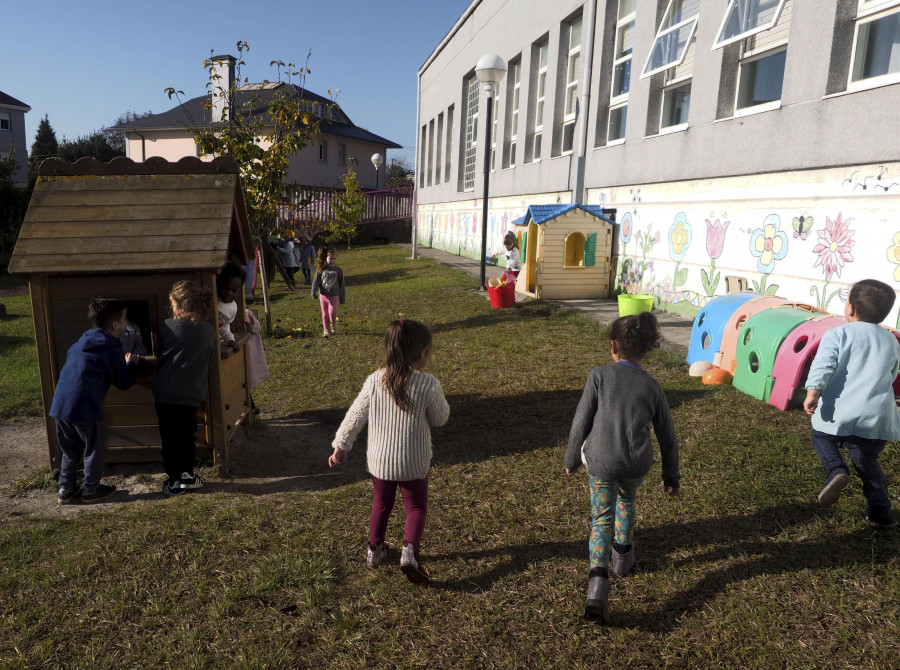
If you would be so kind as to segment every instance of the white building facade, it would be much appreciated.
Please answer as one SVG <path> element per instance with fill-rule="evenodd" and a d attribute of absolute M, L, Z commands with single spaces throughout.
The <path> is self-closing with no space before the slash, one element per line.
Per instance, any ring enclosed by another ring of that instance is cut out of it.
<path fill-rule="evenodd" d="M 691 316 L 712 298 L 740 286 L 840 313 L 850 284 L 871 277 L 900 287 L 900 0 L 529 0 L 474 0 L 419 70 L 416 242 L 476 258 L 480 256 L 484 157 L 491 152 L 487 254 L 500 251 L 503 234 L 529 205 L 577 202 L 616 209 L 615 282 L 620 289 L 654 294 L 660 308 Z M 508 63 L 495 97 L 491 147 L 485 147 L 485 96 L 475 78 L 475 63 L 494 52 Z M 897 325 L 899 304 L 885 324 Z"/>

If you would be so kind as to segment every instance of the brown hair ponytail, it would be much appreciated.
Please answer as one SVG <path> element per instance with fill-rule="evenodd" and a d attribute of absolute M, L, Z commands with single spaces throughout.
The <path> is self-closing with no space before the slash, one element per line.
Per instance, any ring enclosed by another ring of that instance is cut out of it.
<path fill-rule="evenodd" d="M 661 336 L 656 317 L 650 312 L 641 312 L 643 313 L 618 318 L 612 323 L 609 333 L 610 340 L 614 340 L 624 358 L 642 358 L 653 349 L 659 347 Z"/>
<path fill-rule="evenodd" d="M 384 374 L 383 383 L 392 398 L 401 409 L 411 411 L 414 407 L 409 397 L 408 384 L 413 372 L 412 363 L 416 361 L 426 347 L 431 346 L 432 338 L 430 329 L 420 322 L 411 320 L 396 320 L 389 325 L 385 335 Z"/>

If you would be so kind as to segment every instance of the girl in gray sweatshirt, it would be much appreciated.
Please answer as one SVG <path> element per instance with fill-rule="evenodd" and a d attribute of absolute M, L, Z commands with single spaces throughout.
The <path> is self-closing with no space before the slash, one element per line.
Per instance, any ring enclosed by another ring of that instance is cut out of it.
<path fill-rule="evenodd" d="M 592 528 L 589 541 L 590 559 L 590 576 L 585 616 L 608 622 L 609 566 L 617 577 L 625 577 L 635 563 L 632 536 L 635 516 L 634 503 L 637 490 L 654 462 L 650 430 L 651 425 L 660 445 L 663 481 L 668 493 L 673 496 L 680 495 L 679 455 L 673 422 L 660 384 L 641 367 L 641 360 L 658 345 L 661 338 L 656 318 L 650 312 L 618 318 L 610 328 L 612 364 L 594 368 L 590 373 L 572 424 L 565 459 L 566 475 L 572 475 L 583 462 L 587 468 L 591 497 Z"/>

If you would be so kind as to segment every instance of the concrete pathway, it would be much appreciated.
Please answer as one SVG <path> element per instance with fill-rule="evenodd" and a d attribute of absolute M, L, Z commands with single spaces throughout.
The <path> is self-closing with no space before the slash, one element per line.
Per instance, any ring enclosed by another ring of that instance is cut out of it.
<path fill-rule="evenodd" d="M 674 355 L 686 356 L 690 341 L 692 321 L 682 316 L 660 311 L 654 311 L 659 323 L 663 337 L 662 347 Z M 589 300 L 550 300 L 549 302 L 582 312 L 587 316 L 603 326 L 607 326 L 619 316 L 617 298 Z M 440 263 L 465 272 L 477 280 L 481 274 L 479 261 L 436 249 L 419 246 L 417 250 L 418 256 L 432 259 Z M 502 266 L 486 265 L 486 278 L 499 277 L 503 270 Z M 517 303 L 531 299 L 517 293 L 516 297 Z M 405 248 L 411 253 L 412 249 L 411 244 L 400 244 Z M 489 297 L 485 291 L 485 299 Z"/>

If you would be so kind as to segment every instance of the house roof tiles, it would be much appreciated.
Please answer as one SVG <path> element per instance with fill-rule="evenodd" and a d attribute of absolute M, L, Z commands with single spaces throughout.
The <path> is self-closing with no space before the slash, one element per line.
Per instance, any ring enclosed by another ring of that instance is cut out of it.
<path fill-rule="evenodd" d="M 1 91 L 0 92 L 0 105 L 15 107 L 25 108 L 27 110 L 31 110 L 30 106 L 23 102 Z"/>
<path fill-rule="evenodd" d="M 527 210 L 525 215 L 513 221 L 512 225 L 525 225 L 530 217 L 536 225 L 540 225 L 558 217 L 575 209 L 580 209 L 592 215 L 610 223 L 615 223 L 605 215 L 601 206 L 574 203 L 570 204 L 538 205 L 530 205 Z"/>

